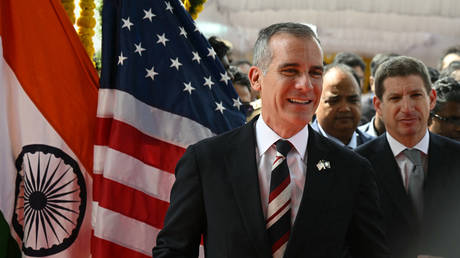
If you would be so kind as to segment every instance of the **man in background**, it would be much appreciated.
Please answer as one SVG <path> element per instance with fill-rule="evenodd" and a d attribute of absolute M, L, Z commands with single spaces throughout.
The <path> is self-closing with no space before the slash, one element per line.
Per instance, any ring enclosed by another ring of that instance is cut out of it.
<path fill-rule="evenodd" d="M 364 88 L 364 79 L 366 67 L 366 65 L 363 60 L 359 55 L 353 53 L 347 52 L 339 52 L 335 57 L 332 63 L 344 64 L 347 65 L 353 69 L 353 75 L 357 77 L 360 89 Z"/>
<path fill-rule="evenodd" d="M 460 187 L 459 175 L 460 167 L 460 143 L 428 132 L 427 126 L 430 112 L 436 105 L 436 92 L 432 88 L 426 65 L 414 58 L 402 56 L 385 61 L 377 70 L 375 81 L 375 105 L 377 113 L 383 118 L 387 132 L 355 150 L 370 161 L 376 173 L 380 192 L 380 203 L 384 213 L 387 237 L 392 255 L 397 258 L 411 258 L 427 255 L 445 257 L 460 257 L 460 247 L 458 243 L 460 227 L 459 219 Z"/>
<path fill-rule="evenodd" d="M 455 140 L 460 141 L 460 82 L 451 77 L 444 77 L 435 82 L 434 89 L 436 90 L 437 96 L 436 104 L 431 113 L 429 126 L 429 130 L 434 133 L 448 137 Z"/>
<path fill-rule="evenodd" d="M 357 129 L 361 114 L 361 90 L 357 81 L 352 74 L 352 69 L 344 64 L 333 63 L 325 67 L 323 85 L 323 89 L 320 102 L 316 114 L 316 120 L 312 123 L 312 127 L 322 135 L 334 141 L 343 146 L 348 146 L 351 150 L 373 138 Z"/>

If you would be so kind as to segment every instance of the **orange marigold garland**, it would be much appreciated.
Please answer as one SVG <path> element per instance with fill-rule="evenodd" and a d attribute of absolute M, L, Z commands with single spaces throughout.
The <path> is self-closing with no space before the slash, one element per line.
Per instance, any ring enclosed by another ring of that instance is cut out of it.
<path fill-rule="evenodd" d="M 72 24 L 75 24 L 75 19 L 76 19 L 74 11 L 75 9 L 75 5 L 74 0 L 61 0 L 61 2 Z"/>
<path fill-rule="evenodd" d="M 93 44 L 92 38 L 95 33 L 94 28 L 96 24 L 96 21 L 94 17 L 94 13 L 95 5 L 94 0 L 81 0 L 79 4 L 81 9 L 80 16 L 77 21 L 78 28 L 78 32 L 81 41 L 90 58 L 92 59 L 95 51 Z"/>
<path fill-rule="evenodd" d="M 182 0 L 183 4 L 184 2 L 185 9 L 189 12 L 191 16 L 194 20 L 197 19 L 198 15 L 204 8 L 204 3 L 208 0 Z"/>

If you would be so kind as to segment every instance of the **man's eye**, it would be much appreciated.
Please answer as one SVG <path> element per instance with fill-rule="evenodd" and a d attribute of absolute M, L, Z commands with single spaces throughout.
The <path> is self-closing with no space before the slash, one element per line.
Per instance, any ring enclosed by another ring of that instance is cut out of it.
<path fill-rule="evenodd" d="M 310 72 L 310 75 L 314 78 L 318 79 L 322 78 L 323 73 L 318 71 L 314 71 Z"/>
<path fill-rule="evenodd" d="M 286 70 L 282 70 L 282 74 L 289 76 L 295 75 L 299 72 L 295 69 L 284 69 Z"/>
<path fill-rule="evenodd" d="M 325 102 L 326 103 L 330 104 L 331 105 L 336 104 L 338 101 L 338 99 L 334 98 L 330 99 L 326 99 Z"/>
<path fill-rule="evenodd" d="M 413 98 L 418 98 L 423 96 L 423 94 L 419 93 L 415 93 L 411 95 Z"/>
<path fill-rule="evenodd" d="M 396 96 L 389 97 L 389 100 L 392 101 L 397 101 L 401 99 L 401 97 L 397 96 Z"/>

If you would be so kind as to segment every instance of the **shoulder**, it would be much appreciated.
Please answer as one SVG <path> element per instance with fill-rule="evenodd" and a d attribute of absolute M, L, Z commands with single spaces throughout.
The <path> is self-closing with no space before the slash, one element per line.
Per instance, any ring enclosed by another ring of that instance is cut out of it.
<path fill-rule="evenodd" d="M 354 151 L 361 155 L 367 157 L 373 153 L 380 151 L 384 149 L 383 147 L 386 142 L 386 138 L 384 133 L 378 137 L 371 140 L 359 146 Z"/>
<path fill-rule="evenodd" d="M 437 134 L 431 133 L 430 134 L 430 145 L 434 145 L 440 147 L 440 149 L 441 149 L 447 152 L 448 151 L 457 151 L 457 154 L 459 150 L 460 152 L 460 142 Z"/>

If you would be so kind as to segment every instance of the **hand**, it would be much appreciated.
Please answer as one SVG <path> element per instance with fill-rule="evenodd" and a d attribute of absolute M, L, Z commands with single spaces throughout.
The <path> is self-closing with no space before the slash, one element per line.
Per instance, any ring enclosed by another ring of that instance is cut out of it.
<path fill-rule="evenodd" d="M 444 258 L 439 256 L 425 255 L 418 255 L 417 258 Z"/>

